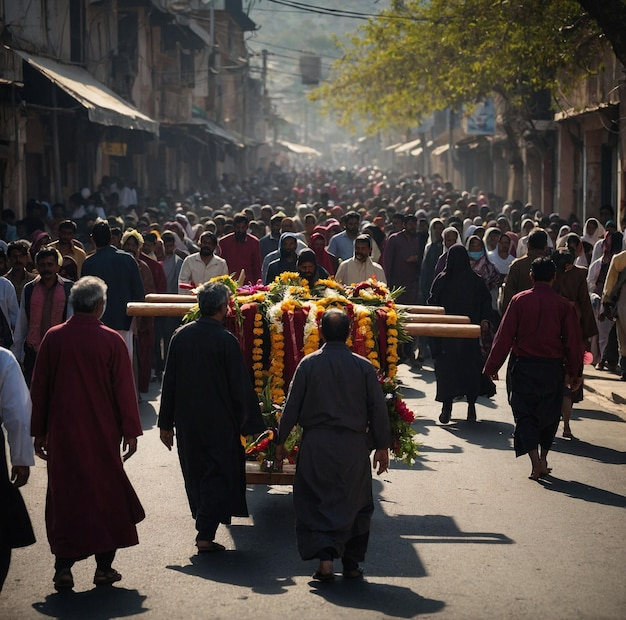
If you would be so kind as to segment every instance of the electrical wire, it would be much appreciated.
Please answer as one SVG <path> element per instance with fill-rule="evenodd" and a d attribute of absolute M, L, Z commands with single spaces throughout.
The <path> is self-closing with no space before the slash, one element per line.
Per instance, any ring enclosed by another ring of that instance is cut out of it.
<path fill-rule="evenodd" d="M 269 2 L 309 13 L 364 20 L 381 17 L 380 14 L 365 13 L 319 6 L 301 3 L 294 0 L 268 0 Z M 408 21 L 417 21 L 416 17 L 405 15 L 386 14 L 384 19 L 396 19 Z"/>

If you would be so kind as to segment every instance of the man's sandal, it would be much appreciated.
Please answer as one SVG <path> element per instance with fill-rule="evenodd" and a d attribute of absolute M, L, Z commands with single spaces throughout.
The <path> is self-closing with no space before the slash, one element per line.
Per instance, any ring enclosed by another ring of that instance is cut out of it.
<path fill-rule="evenodd" d="M 93 582 L 97 586 L 101 586 L 110 585 L 121 580 L 123 576 L 113 568 L 110 568 L 105 570 L 101 569 L 97 569 L 95 572 Z"/>

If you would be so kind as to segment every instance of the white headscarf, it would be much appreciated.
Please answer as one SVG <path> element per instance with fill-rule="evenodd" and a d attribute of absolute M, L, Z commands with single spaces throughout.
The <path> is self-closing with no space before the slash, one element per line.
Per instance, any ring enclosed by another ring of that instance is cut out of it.
<path fill-rule="evenodd" d="M 588 243 L 593 246 L 598 240 L 603 238 L 605 230 L 604 228 L 596 218 L 588 218 L 585 223 L 583 230 L 583 234 L 580 240 Z M 587 232 L 587 225 L 591 222 L 595 223 L 597 227 L 594 233 L 590 236 Z"/>

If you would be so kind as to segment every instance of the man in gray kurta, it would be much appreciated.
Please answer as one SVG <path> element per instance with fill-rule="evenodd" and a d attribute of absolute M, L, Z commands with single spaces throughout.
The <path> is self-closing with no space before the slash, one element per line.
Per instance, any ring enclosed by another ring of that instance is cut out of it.
<path fill-rule="evenodd" d="M 322 581 L 334 580 L 333 559 L 341 557 L 344 578 L 359 578 L 363 575 L 358 563 L 363 561 L 366 553 L 373 505 L 371 469 L 369 455 L 373 445 L 375 451 L 372 462 L 379 475 L 387 470 L 389 459 L 390 429 L 386 403 L 374 369 L 369 361 L 351 352 L 345 343 L 350 329 L 348 316 L 335 308 L 322 316 L 321 329 L 325 344 L 320 350 L 305 357 L 298 366 L 291 384 L 279 428 L 277 455 L 279 459 L 284 453 L 282 446 L 294 425 L 299 423 L 303 430 L 294 485 L 294 506 L 296 514 L 296 529 L 299 553 L 304 560 L 318 558 L 321 563 L 312 578 Z"/>

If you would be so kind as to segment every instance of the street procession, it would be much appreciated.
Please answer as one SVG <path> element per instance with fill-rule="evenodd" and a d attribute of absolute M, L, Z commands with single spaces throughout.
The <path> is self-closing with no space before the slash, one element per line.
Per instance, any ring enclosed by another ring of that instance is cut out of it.
<path fill-rule="evenodd" d="M 621 0 L 535 2 L 352 0 L 343 4 L 274 0 L 40 0 L 1 4 L 3 47 L 0 51 L 0 422 L 0 619 L 73 618 L 303 618 L 482 618 L 619 619 L 626 608 L 625 568 L 626 360 L 626 136 L 623 125 L 626 6 Z"/>

